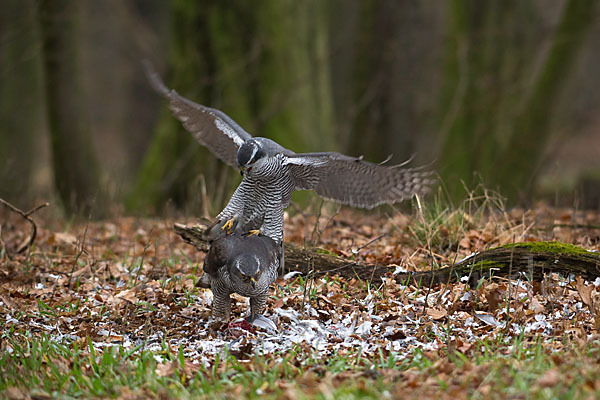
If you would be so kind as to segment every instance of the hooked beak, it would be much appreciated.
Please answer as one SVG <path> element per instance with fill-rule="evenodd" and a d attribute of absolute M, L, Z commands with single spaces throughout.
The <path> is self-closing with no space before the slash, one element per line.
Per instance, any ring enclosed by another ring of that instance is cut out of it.
<path fill-rule="evenodd" d="M 244 176 L 246 172 L 250 172 L 252 170 L 253 166 L 241 166 L 240 169 L 240 173 L 242 177 Z"/>
<path fill-rule="evenodd" d="M 255 289 L 257 281 L 256 278 L 252 277 L 250 279 L 252 288 Z"/>

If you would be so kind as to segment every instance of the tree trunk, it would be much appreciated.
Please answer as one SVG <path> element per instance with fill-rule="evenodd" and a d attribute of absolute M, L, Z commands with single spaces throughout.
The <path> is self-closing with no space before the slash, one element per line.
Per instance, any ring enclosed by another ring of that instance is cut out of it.
<path fill-rule="evenodd" d="M 423 27 L 432 21 L 429 5 L 421 2 L 393 0 L 374 1 L 370 0 L 334 1 L 330 13 L 332 86 L 335 98 L 336 136 L 343 151 L 353 155 L 365 155 L 369 160 L 381 161 L 392 155 L 392 162 L 402 162 L 414 155 L 419 134 L 426 131 L 427 122 L 420 119 L 423 92 L 428 92 L 432 74 L 436 72 L 432 63 L 427 63 L 435 52 L 431 37 L 433 29 Z M 431 160 L 430 154 L 419 154 L 420 158 Z"/>
<path fill-rule="evenodd" d="M 527 69 L 522 64 L 524 52 L 520 50 L 531 42 L 532 28 L 536 26 L 536 20 L 524 21 L 528 15 L 520 9 L 529 1 L 482 2 L 470 0 L 454 0 L 449 7 L 450 31 L 448 37 L 442 94 L 442 112 L 440 116 L 440 164 L 444 167 L 439 172 L 443 177 L 451 197 L 456 200 L 464 198 L 461 181 L 470 188 L 480 180 L 473 173 L 478 173 L 485 183 L 490 183 L 493 176 L 502 173 L 517 173 L 513 171 L 499 171 L 493 168 L 495 159 L 501 148 L 502 137 L 507 134 L 506 120 L 510 121 L 512 117 L 510 109 L 515 107 L 515 102 L 504 101 L 520 91 Z M 518 64 L 521 68 L 511 68 Z M 529 27 L 526 31 L 521 26 Z"/>
<path fill-rule="evenodd" d="M 39 0 L 39 19 L 41 30 L 44 78 L 45 82 L 46 106 L 51 138 L 55 185 L 64 206 L 68 213 L 91 213 L 95 216 L 101 215 L 104 207 L 97 163 L 91 144 L 83 104 L 77 44 L 78 30 L 78 3 L 68 0 Z"/>
<path fill-rule="evenodd" d="M 550 50 L 541 70 L 532 86 L 530 77 L 535 70 L 532 54 L 539 53 L 539 21 L 535 20 L 530 1 L 481 2 L 472 0 L 453 0 L 450 9 L 451 27 L 448 44 L 442 100 L 443 104 L 440 127 L 442 133 L 440 163 L 444 167 L 440 172 L 452 197 L 458 199 L 463 197 L 461 181 L 471 187 L 481 179 L 485 185 L 499 190 L 513 202 L 519 194 L 529 193 L 551 132 L 552 108 L 575 60 L 576 51 L 581 45 L 594 15 L 595 0 L 568 0 Z"/>
<path fill-rule="evenodd" d="M 200 208 L 201 181 L 197 178 L 203 175 L 210 189 L 211 198 L 215 198 L 217 177 L 219 172 L 228 168 L 213 158 L 206 149 L 199 145 L 174 117 L 163 101 L 154 135 L 145 156 L 134 187 L 127 199 L 126 204 L 129 210 L 137 213 L 162 211 L 170 202 L 176 207 L 181 208 L 187 205 L 196 213 Z M 211 26 L 211 10 L 218 6 L 211 7 L 206 1 L 175 0 L 170 3 L 170 36 L 169 75 L 173 79 L 167 79 L 169 87 L 175 89 L 181 94 L 198 103 L 210 104 L 215 86 L 215 77 L 216 61 L 214 57 Z M 202 206 L 209 207 L 208 203 Z"/>
<path fill-rule="evenodd" d="M 27 195 L 32 196 L 30 177 L 32 173 L 32 168 L 35 139 L 39 135 L 41 93 L 40 88 L 40 60 L 36 50 L 39 45 L 39 40 L 35 10 L 35 1 L 25 0 L 5 0 L 0 15 L 0 184 L 0 197 L 19 203 L 26 200 Z"/>
<path fill-rule="evenodd" d="M 496 248 L 484 251 L 451 266 L 435 270 L 397 275 L 395 278 L 397 282 L 410 282 L 426 286 L 458 281 L 463 277 L 468 276 L 470 285 L 476 285 L 480 279 L 497 276 L 514 278 L 520 274 L 527 279 L 539 281 L 548 273 L 573 274 L 580 276 L 588 280 L 593 280 L 600 276 L 600 257 L 597 253 L 586 250 L 576 246 L 563 244 L 558 242 L 525 242 Z"/>
<path fill-rule="evenodd" d="M 597 0 L 568 0 L 563 11 L 560 23 L 555 33 L 550 50 L 543 66 L 534 83 L 530 94 L 516 119 L 511 137 L 505 152 L 496 159 L 501 170 L 507 173 L 497 174 L 497 181 L 504 189 L 504 193 L 510 197 L 514 198 L 518 195 L 526 195 L 531 194 L 534 180 L 539 168 L 551 131 L 552 111 L 566 82 L 570 70 L 576 64 L 578 52 L 585 40 L 586 34 L 592 26 L 596 16 Z"/>
<path fill-rule="evenodd" d="M 266 136 L 295 151 L 319 151 L 333 148 L 332 125 L 332 105 L 329 70 L 327 21 L 326 16 L 326 4 L 320 0 L 296 1 L 269 0 L 255 9 L 256 27 L 256 41 L 260 56 L 257 66 L 256 102 L 253 111 L 258 115 L 257 126 L 258 130 L 257 135 Z"/>

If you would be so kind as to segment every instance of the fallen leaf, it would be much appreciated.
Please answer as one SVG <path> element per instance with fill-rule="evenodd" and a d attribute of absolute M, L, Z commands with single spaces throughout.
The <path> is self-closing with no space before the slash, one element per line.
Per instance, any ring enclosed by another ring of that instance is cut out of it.
<path fill-rule="evenodd" d="M 10 399 L 18 400 L 23 399 L 30 399 L 31 397 L 24 391 L 19 388 L 12 386 L 5 389 L 5 394 L 9 400 Z"/>
<path fill-rule="evenodd" d="M 586 304 L 590 309 L 593 313 L 593 306 L 592 299 L 591 295 L 593 287 L 592 285 L 586 285 L 584 280 L 581 276 L 577 276 L 576 281 L 576 287 L 579 294 L 584 304 Z"/>
<path fill-rule="evenodd" d="M 488 312 L 493 313 L 498 309 L 499 304 L 503 301 L 503 297 L 501 292 L 496 283 L 492 286 L 491 284 L 489 290 L 485 294 L 488 304 Z"/>
<path fill-rule="evenodd" d="M 19 308 L 18 304 L 13 301 L 8 295 L 0 294 L 0 301 L 1 301 L 8 307 L 13 310 L 17 310 Z"/>
<path fill-rule="evenodd" d="M 459 245 L 461 248 L 470 249 L 471 245 L 471 241 L 470 238 L 465 236 L 459 241 Z"/>
<path fill-rule="evenodd" d="M 135 290 L 131 289 L 127 289 L 122 291 L 114 297 L 121 299 L 134 303 L 138 301 L 139 300 L 136 296 Z"/>
<path fill-rule="evenodd" d="M 427 310 L 427 314 L 433 318 L 435 320 L 439 320 L 445 318 L 447 315 L 447 311 L 445 308 L 437 307 L 435 308 L 428 308 Z"/>
<path fill-rule="evenodd" d="M 540 314 L 544 313 L 545 309 L 543 305 L 538 301 L 536 297 L 532 297 L 529 305 L 529 309 L 534 311 L 534 313 L 539 314 Z"/>
<path fill-rule="evenodd" d="M 77 237 L 69 233 L 63 232 L 55 232 L 50 235 L 48 239 L 48 243 L 51 245 L 75 245 L 77 242 Z"/>

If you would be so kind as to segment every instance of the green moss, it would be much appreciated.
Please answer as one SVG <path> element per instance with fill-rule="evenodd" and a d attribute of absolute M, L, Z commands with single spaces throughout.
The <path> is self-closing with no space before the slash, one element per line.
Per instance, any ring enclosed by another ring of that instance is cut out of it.
<path fill-rule="evenodd" d="M 586 255 L 591 254 L 586 250 L 580 247 L 574 245 L 558 242 L 519 242 L 521 243 L 508 244 L 500 247 L 505 248 L 524 248 L 534 253 L 558 253 L 565 254 Z"/>
<path fill-rule="evenodd" d="M 337 257 L 339 256 L 337 254 L 326 249 L 321 248 L 317 248 L 315 249 L 316 253 L 321 254 Z"/>
<path fill-rule="evenodd" d="M 490 260 L 482 260 L 480 261 L 476 261 L 473 265 L 473 269 L 481 269 L 488 270 L 492 268 L 497 267 L 499 268 L 505 266 L 503 265 L 505 264 Z"/>

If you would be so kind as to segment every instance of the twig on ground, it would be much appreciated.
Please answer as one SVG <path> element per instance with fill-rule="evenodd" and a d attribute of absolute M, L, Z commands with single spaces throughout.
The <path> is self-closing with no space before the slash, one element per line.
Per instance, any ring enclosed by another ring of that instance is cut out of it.
<path fill-rule="evenodd" d="M 86 224 L 83 236 L 80 245 L 80 249 L 73 262 L 71 272 L 70 270 L 67 286 L 70 289 L 72 276 L 75 270 L 76 265 L 78 265 L 78 261 L 85 249 L 85 243 L 87 235 L 89 223 L 89 218 L 87 223 Z"/>
<path fill-rule="evenodd" d="M 32 227 L 32 232 L 28 240 L 17 249 L 16 254 L 19 254 L 28 249 L 32 246 L 35 240 L 37 233 L 37 226 L 35 222 L 31 217 L 32 214 L 36 212 L 40 209 L 50 205 L 48 202 L 44 203 L 25 212 L 8 202 L 1 198 L 0 199 L 0 203 L 4 205 L 11 210 L 16 213 L 20 215 L 30 223 Z M 4 247 L 6 252 L 8 256 L 8 249 Z"/>
<path fill-rule="evenodd" d="M 143 267 L 144 259 L 148 249 L 149 249 L 150 245 L 151 245 L 152 235 L 154 231 L 155 230 L 151 229 L 148 236 L 149 237 L 144 246 L 142 253 L 139 267 L 135 275 L 135 278 L 132 287 L 136 286 Z M 133 271 L 134 264 L 135 260 L 135 256 L 132 260 L 129 270 L 130 275 Z"/>
<path fill-rule="evenodd" d="M 5 243 L 2 238 L 2 226 L 0 223 L 0 256 L 2 253 L 1 249 L 2 250 L 4 250 L 4 254 L 10 259 Z M 4 257 L 5 256 L 1 256 L 0 259 L 3 259 Z"/>
<path fill-rule="evenodd" d="M 427 245 L 432 262 L 432 267 L 437 264 L 433 254 L 431 243 L 431 234 L 427 228 L 426 235 Z M 429 295 L 434 282 L 433 274 L 432 273 L 431 278 L 425 298 L 423 309 L 422 313 L 425 314 L 427 308 Z M 419 196 L 417 193 L 415 197 L 417 203 L 419 214 L 422 220 L 423 226 L 429 226 L 426 222 Z"/>

